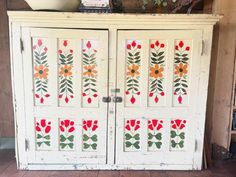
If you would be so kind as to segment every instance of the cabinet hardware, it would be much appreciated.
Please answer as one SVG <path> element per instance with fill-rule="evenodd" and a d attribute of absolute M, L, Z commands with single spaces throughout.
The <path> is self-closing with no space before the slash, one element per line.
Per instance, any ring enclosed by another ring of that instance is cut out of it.
<path fill-rule="evenodd" d="M 114 97 L 113 100 L 114 103 L 122 103 L 123 100 L 122 97 Z"/>
<path fill-rule="evenodd" d="M 102 100 L 102 102 L 107 103 L 111 102 L 111 97 L 103 97 Z"/>

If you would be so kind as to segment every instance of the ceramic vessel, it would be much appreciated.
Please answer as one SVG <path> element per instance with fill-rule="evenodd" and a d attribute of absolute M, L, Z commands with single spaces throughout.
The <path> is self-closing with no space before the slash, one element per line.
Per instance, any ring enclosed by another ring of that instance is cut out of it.
<path fill-rule="evenodd" d="M 71 12 L 74 11 L 78 11 L 79 3 L 80 5 L 80 0 L 25 0 L 33 10 L 48 10 L 65 11 Z"/>

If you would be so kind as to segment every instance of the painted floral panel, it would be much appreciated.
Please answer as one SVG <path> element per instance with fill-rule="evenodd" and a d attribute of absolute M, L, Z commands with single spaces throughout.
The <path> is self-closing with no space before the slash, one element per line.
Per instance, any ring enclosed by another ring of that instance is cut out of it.
<path fill-rule="evenodd" d="M 125 105 L 129 107 L 136 107 L 140 105 L 140 93 L 141 95 L 140 86 L 141 64 L 141 54 L 142 46 L 140 42 L 141 41 L 133 40 L 127 40 L 126 47 L 126 75 L 125 94 Z"/>
<path fill-rule="evenodd" d="M 74 79 L 73 81 L 74 73 L 73 69 L 74 67 L 74 52 L 72 48 L 73 43 L 69 40 L 63 40 L 61 39 L 57 42 L 59 42 L 58 57 L 58 65 L 59 85 L 59 92 L 58 90 L 59 104 L 61 106 L 70 106 L 70 104 L 74 98 Z"/>
<path fill-rule="evenodd" d="M 44 150 L 50 150 L 52 146 L 51 140 L 52 138 L 51 131 L 52 127 L 51 122 L 49 119 L 45 118 L 36 118 L 35 123 L 36 121 L 35 126 L 36 143 L 36 149 L 37 151 Z"/>
<path fill-rule="evenodd" d="M 97 151 L 98 147 L 98 136 L 97 132 L 98 126 L 98 120 L 83 120 L 83 145 L 82 149 L 83 151 L 92 152 Z"/>
<path fill-rule="evenodd" d="M 163 141 L 162 143 L 163 139 L 163 131 L 162 133 L 163 127 L 163 120 L 153 119 L 149 119 L 148 122 L 148 151 L 157 151 L 161 149 L 162 147 Z"/>
<path fill-rule="evenodd" d="M 192 47 L 191 48 L 192 42 L 188 40 L 176 40 L 175 43 L 175 49 L 174 68 L 174 76 L 173 89 L 174 95 L 173 99 L 174 106 L 184 106 L 188 105 L 189 84 L 190 68 L 191 53 Z"/>
<path fill-rule="evenodd" d="M 184 150 L 185 146 L 186 134 L 186 125 L 187 121 L 183 119 L 174 119 L 176 120 L 171 120 L 171 126 L 170 137 L 171 135 L 170 140 L 170 150 Z"/>
<path fill-rule="evenodd" d="M 34 94 L 35 104 L 38 105 L 48 105 L 48 100 L 50 96 L 49 90 L 48 88 L 49 78 L 49 73 L 50 75 L 48 60 L 48 48 L 44 39 L 33 39 L 33 56 L 34 76 L 33 74 L 34 82 Z"/>
<path fill-rule="evenodd" d="M 166 101 L 165 94 L 165 77 L 166 57 L 167 54 L 166 49 L 166 41 L 162 40 L 152 40 L 150 46 L 150 53 L 149 72 L 149 95 L 148 102 L 149 106 L 164 106 Z"/>
<path fill-rule="evenodd" d="M 140 120 L 136 119 L 126 119 L 125 122 L 124 143 L 124 151 L 139 151 L 141 149 L 140 134 Z"/>
<path fill-rule="evenodd" d="M 59 136 L 60 134 L 59 143 L 59 149 L 62 151 L 70 150 L 74 150 L 75 148 L 74 139 L 75 141 L 75 122 L 73 120 L 65 119 L 61 119 L 59 123 Z"/>
<path fill-rule="evenodd" d="M 99 92 L 98 89 L 98 78 L 99 72 L 98 74 L 97 52 L 98 54 L 97 45 L 97 41 L 91 40 L 83 40 L 82 60 L 82 76 L 83 74 L 82 85 L 83 89 L 81 90 L 83 91 L 82 94 L 83 99 L 82 100 L 82 106 L 85 107 L 98 107 Z"/>

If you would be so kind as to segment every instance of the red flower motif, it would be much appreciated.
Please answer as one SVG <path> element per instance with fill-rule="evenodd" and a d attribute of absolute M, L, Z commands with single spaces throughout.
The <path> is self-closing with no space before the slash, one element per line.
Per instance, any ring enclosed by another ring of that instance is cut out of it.
<path fill-rule="evenodd" d="M 84 120 L 83 123 L 83 129 L 86 131 L 90 130 L 95 131 L 96 131 L 96 130 L 98 127 L 98 121 L 96 120 L 92 121 L 94 120 L 86 120 L 88 121 Z"/>
<path fill-rule="evenodd" d="M 163 96 L 166 94 L 163 92 L 161 92 L 160 95 Z"/>
<path fill-rule="evenodd" d="M 70 50 L 70 53 L 73 53 L 73 50 Z"/>
<path fill-rule="evenodd" d="M 129 91 L 126 91 L 125 94 L 128 95 L 129 95 Z"/>
<path fill-rule="evenodd" d="M 165 47 L 165 44 L 161 44 L 160 47 L 163 48 Z"/>
<path fill-rule="evenodd" d="M 66 131 L 70 133 L 74 131 L 75 130 L 74 125 L 74 121 L 72 121 L 67 119 L 60 122 L 60 124 L 59 129 L 60 127 L 61 132 L 65 132 Z"/>
<path fill-rule="evenodd" d="M 127 46 L 127 49 L 131 50 L 129 49 L 131 49 L 131 45 L 129 43 Z"/>
<path fill-rule="evenodd" d="M 188 45 L 185 50 L 188 51 L 190 50 L 190 47 Z"/>
<path fill-rule="evenodd" d="M 58 50 L 58 53 L 61 54 L 62 54 L 62 50 Z"/>
<path fill-rule="evenodd" d="M 156 41 L 155 44 L 157 47 L 158 47 L 160 43 L 158 42 L 160 41 Z"/>
<path fill-rule="evenodd" d="M 86 97 L 86 93 L 82 93 L 83 98 L 85 95 Z"/>
<path fill-rule="evenodd" d="M 157 102 L 158 104 L 159 98 L 157 96 L 156 96 L 154 100 L 156 104 Z"/>
<path fill-rule="evenodd" d="M 41 39 L 39 39 L 37 43 L 39 47 L 43 44 Z"/>
<path fill-rule="evenodd" d="M 174 49 L 179 50 L 179 47 L 177 46 L 174 47 L 176 48 Z"/>
<path fill-rule="evenodd" d="M 46 94 L 45 96 L 46 98 L 50 97 L 50 94 Z"/>
<path fill-rule="evenodd" d="M 44 51 L 47 52 L 48 50 L 47 46 L 46 48 L 45 46 Z"/>
<path fill-rule="evenodd" d="M 95 98 L 99 96 L 96 94 L 93 95 Z"/>
<path fill-rule="evenodd" d="M 63 44 L 66 48 L 68 44 L 68 41 L 66 40 L 64 40 Z"/>
<path fill-rule="evenodd" d="M 41 97 L 37 94 L 35 94 L 36 99 L 37 98 L 39 98 Z"/>
<path fill-rule="evenodd" d="M 151 130 L 157 130 L 157 131 L 161 129 L 162 127 L 163 129 L 163 121 L 161 120 L 151 119 L 153 120 L 149 120 L 148 123 L 148 129 Z"/>
<path fill-rule="evenodd" d="M 131 103 L 134 104 L 136 100 L 134 96 L 132 96 L 130 100 Z"/>
<path fill-rule="evenodd" d="M 136 42 L 134 41 L 131 43 L 132 47 L 135 47 L 136 46 Z"/>
<path fill-rule="evenodd" d="M 183 41 L 180 41 L 179 43 L 179 47 L 181 47 L 181 49 L 184 45 Z"/>
<path fill-rule="evenodd" d="M 178 98 L 179 105 L 180 104 L 182 104 L 182 99 L 183 101 L 181 94 Z"/>
<path fill-rule="evenodd" d="M 41 97 L 40 102 L 42 105 L 44 103 L 44 99 L 45 98 Z"/>
<path fill-rule="evenodd" d="M 138 45 L 137 48 L 140 49 L 141 49 L 141 45 Z"/>
<path fill-rule="evenodd" d="M 90 41 L 88 41 L 86 45 L 89 50 L 91 47 L 92 46 Z"/>
<path fill-rule="evenodd" d="M 184 128 L 186 123 L 186 120 L 185 120 L 175 119 L 177 120 L 172 120 L 171 123 L 172 129 L 179 129 L 180 130 Z"/>
<path fill-rule="evenodd" d="M 35 44 L 33 47 L 33 49 L 34 51 L 37 47 Z"/>
<path fill-rule="evenodd" d="M 152 97 L 153 95 L 153 93 L 151 91 L 149 94 L 149 97 Z"/>
<path fill-rule="evenodd" d="M 140 95 L 140 92 L 135 93 L 138 95 Z"/>
<path fill-rule="evenodd" d="M 151 47 L 152 49 L 156 47 L 155 46 L 154 44 L 151 44 Z"/>
<path fill-rule="evenodd" d="M 92 101 L 92 99 L 90 98 L 88 98 L 87 101 L 90 105 Z"/>
<path fill-rule="evenodd" d="M 133 130 L 131 131 L 137 131 L 140 127 L 140 121 L 138 120 L 133 119 L 131 120 L 127 120 L 126 122 L 125 129 L 129 131 Z"/>
<path fill-rule="evenodd" d="M 39 124 L 39 122 L 36 123 L 36 128 L 35 128 L 37 132 L 42 132 L 48 134 L 50 132 L 51 128 L 51 122 L 50 121 L 48 122 L 47 123 L 46 119 L 41 119 Z"/>

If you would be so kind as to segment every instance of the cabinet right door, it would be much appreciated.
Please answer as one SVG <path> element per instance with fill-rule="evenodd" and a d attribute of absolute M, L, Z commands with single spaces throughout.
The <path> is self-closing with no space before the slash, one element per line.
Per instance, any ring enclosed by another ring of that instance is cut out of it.
<path fill-rule="evenodd" d="M 122 97 L 123 101 L 116 104 L 117 111 L 116 122 L 117 127 L 116 134 L 116 163 L 122 165 L 130 164 L 149 165 L 192 165 L 194 156 L 195 146 L 195 132 L 200 124 L 196 124 L 196 120 L 198 119 L 197 110 L 201 105 L 197 105 L 198 95 L 200 68 L 200 62 L 202 43 L 202 31 L 198 30 L 138 30 L 128 31 L 122 30 L 118 32 L 118 43 L 117 88 L 121 90 L 116 97 Z"/>

